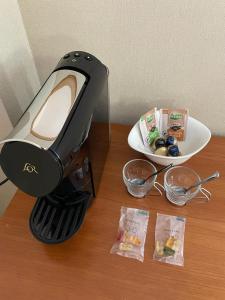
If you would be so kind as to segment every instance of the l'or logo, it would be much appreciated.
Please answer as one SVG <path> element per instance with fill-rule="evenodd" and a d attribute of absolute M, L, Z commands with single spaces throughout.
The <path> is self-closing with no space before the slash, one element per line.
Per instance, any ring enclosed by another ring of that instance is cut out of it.
<path fill-rule="evenodd" d="M 28 171 L 26 172 L 31 173 L 35 172 L 37 175 L 38 173 L 35 166 L 29 163 L 25 163 L 23 170 L 24 171 Z"/>

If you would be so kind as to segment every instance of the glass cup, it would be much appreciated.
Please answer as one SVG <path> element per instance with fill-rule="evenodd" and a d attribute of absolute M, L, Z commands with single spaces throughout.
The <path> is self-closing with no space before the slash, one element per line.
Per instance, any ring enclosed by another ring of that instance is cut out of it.
<path fill-rule="evenodd" d="M 149 178 L 144 184 L 137 184 L 134 180 L 141 179 L 146 179 L 148 176 L 157 171 L 154 165 L 149 162 L 149 161 L 142 159 L 136 159 L 129 161 L 124 165 L 123 170 L 123 179 L 129 193 L 133 196 L 137 198 L 141 198 L 146 196 L 150 191 L 153 187 L 157 190 L 160 195 L 162 195 L 162 194 L 161 190 L 156 186 L 158 186 L 164 190 L 164 187 L 156 181 L 157 175 L 154 176 Z"/>
<path fill-rule="evenodd" d="M 166 196 L 169 201 L 176 205 L 181 206 L 185 205 L 186 204 L 192 200 L 190 199 L 192 199 L 197 196 L 200 191 L 202 193 L 204 197 L 197 197 L 199 198 L 203 198 L 208 201 L 211 195 L 210 192 L 204 189 L 200 185 L 187 191 L 186 193 L 182 191 L 182 188 L 187 188 L 197 183 L 200 179 L 199 175 L 193 170 L 190 168 L 182 166 L 177 166 L 170 169 L 165 173 L 164 178 L 164 187 L 166 192 Z"/>

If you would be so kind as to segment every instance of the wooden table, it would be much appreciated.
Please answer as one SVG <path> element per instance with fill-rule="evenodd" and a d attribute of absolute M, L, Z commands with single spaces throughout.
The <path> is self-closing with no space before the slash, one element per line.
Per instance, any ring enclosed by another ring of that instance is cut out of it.
<path fill-rule="evenodd" d="M 19 191 L 0 222 L 0 300 L 36 299 L 43 300 L 97 299 L 197 299 L 225 299 L 225 150 L 225 138 L 219 137 L 213 137 L 207 147 L 184 165 L 194 168 L 203 177 L 218 169 L 222 175 L 220 179 L 206 186 L 213 192 L 212 200 L 206 204 L 192 204 L 182 208 L 174 207 L 163 197 L 154 196 L 139 200 L 131 197 L 127 192 L 123 183 L 121 174 L 122 168 L 126 161 L 142 156 L 128 147 L 127 138 L 130 126 L 113 125 L 112 130 L 112 141 L 98 195 L 88 212 L 84 223 L 80 231 L 70 240 L 60 245 L 46 245 L 39 242 L 31 236 L 28 224 L 29 215 L 34 203 L 32 198 Z M 141 208 L 150 210 L 150 219 L 145 247 L 145 258 L 143 263 L 133 260 L 110 254 L 110 250 L 116 236 L 121 206 Z M 180 267 L 153 261 L 155 220 L 157 212 L 174 215 L 182 215 L 187 217 L 185 238 L 184 257 L 184 267 Z M 158 180 L 162 182 L 162 175 Z"/>

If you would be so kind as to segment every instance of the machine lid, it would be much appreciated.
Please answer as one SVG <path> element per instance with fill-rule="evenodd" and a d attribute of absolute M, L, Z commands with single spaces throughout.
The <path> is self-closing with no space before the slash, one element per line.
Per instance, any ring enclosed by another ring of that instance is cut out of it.
<path fill-rule="evenodd" d="M 55 155 L 49 151 L 37 147 L 30 143 L 17 141 L 15 142 L 11 142 L 5 143 L 3 147 L 1 152 L 0 161 L 1 167 L 4 173 L 16 186 L 25 192 L 33 196 L 38 197 L 46 195 L 53 191 L 58 185 L 61 180 L 62 176 L 62 168 L 59 161 Z"/>
<path fill-rule="evenodd" d="M 33 122 L 31 126 L 31 133 L 38 138 L 43 139 L 49 141 L 54 141 L 57 137 L 63 126 L 75 101 L 76 97 L 77 81 L 75 75 L 68 75 L 56 85 L 50 94 L 47 98 L 46 101 L 38 113 Z"/>
<path fill-rule="evenodd" d="M 21 118 L 16 126 L 7 138 L 6 140 L 1 141 L 1 143 L 12 141 L 26 141 L 40 148 L 48 149 L 54 142 L 59 134 L 65 123 L 73 106 L 76 104 L 82 89 L 85 86 L 86 78 L 83 74 L 72 70 L 64 69 L 53 72 L 42 87 L 33 101 Z"/>

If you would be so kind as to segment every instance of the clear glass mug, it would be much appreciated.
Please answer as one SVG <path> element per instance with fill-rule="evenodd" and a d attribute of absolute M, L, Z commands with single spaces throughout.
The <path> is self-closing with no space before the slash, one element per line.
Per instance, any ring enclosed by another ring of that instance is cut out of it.
<path fill-rule="evenodd" d="M 165 173 L 164 178 L 164 187 L 166 192 L 166 196 L 169 201 L 178 206 L 182 206 L 190 202 L 194 198 L 204 199 L 204 201 L 208 201 L 211 197 L 211 193 L 205 189 L 200 185 L 184 193 L 179 188 L 187 188 L 193 185 L 202 179 L 199 176 L 195 171 L 190 168 L 182 166 L 177 166 L 170 169 Z M 200 193 L 203 195 L 199 197 L 196 196 Z"/>
<path fill-rule="evenodd" d="M 123 179 L 129 193 L 133 196 L 137 198 L 142 198 L 149 194 L 150 190 L 154 187 L 157 190 L 160 195 L 162 195 L 160 188 L 164 190 L 164 187 L 156 181 L 157 177 L 157 175 L 154 176 L 149 178 L 145 183 L 141 185 L 134 182 L 132 182 L 132 180 L 137 179 L 146 179 L 148 176 L 157 171 L 154 165 L 149 162 L 149 161 L 142 159 L 136 159 L 129 161 L 124 165 L 123 170 Z"/>

